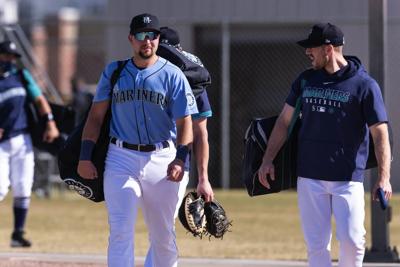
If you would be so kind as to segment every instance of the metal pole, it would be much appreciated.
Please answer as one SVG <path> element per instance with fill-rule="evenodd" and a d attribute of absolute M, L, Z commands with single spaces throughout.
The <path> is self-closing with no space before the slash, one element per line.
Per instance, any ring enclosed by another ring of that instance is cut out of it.
<path fill-rule="evenodd" d="M 222 189 L 229 189 L 230 185 L 230 30 L 228 21 L 223 21 L 221 26 L 222 36 L 222 43 L 221 70 L 222 74 L 221 85 L 221 97 L 222 101 L 221 106 L 221 133 L 222 157 L 221 155 L 222 161 L 221 169 L 222 185 Z"/>
<path fill-rule="evenodd" d="M 370 74 L 377 81 L 381 88 L 383 97 L 385 96 L 385 89 L 386 83 L 385 79 L 386 71 L 386 52 L 387 30 L 387 0 L 369 0 L 369 48 L 370 70 Z M 395 247 L 392 251 L 390 244 L 388 224 L 391 219 L 391 207 L 385 210 L 381 210 L 379 204 L 371 199 L 371 232 L 372 242 L 370 250 L 367 248 L 364 260 L 366 262 L 395 262 L 399 261 L 398 253 Z M 376 167 L 370 171 L 371 186 L 374 185 L 378 177 L 378 173 Z"/>

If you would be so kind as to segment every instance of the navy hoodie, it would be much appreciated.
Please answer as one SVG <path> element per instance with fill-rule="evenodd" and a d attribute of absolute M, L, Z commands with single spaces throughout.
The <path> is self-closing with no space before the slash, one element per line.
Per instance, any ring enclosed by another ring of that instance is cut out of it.
<path fill-rule="evenodd" d="M 292 85 L 291 91 L 285 102 L 294 107 L 297 99 L 301 96 L 302 110 L 302 123 L 298 138 L 299 142 L 298 153 L 298 176 L 329 181 L 363 181 L 366 162 L 368 157 L 369 137 L 368 127 L 377 123 L 388 121 L 386 112 L 380 88 L 376 81 L 368 75 L 358 58 L 351 56 L 345 56 L 348 65 L 333 74 L 327 73 L 324 69 L 316 70 L 307 70 L 299 75 Z"/>

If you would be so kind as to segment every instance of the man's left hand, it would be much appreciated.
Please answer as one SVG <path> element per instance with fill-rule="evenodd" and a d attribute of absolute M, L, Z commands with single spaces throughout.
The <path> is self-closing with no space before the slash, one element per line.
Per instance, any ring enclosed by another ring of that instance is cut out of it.
<path fill-rule="evenodd" d="M 60 136 L 60 133 L 54 121 L 48 121 L 47 124 L 46 129 L 43 135 L 43 141 L 49 143 L 53 142 L 54 140 Z"/>
<path fill-rule="evenodd" d="M 179 182 L 182 180 L 184 173 L 184 163 L 182 160 L 178 159 L 174 159 L 168 166 L 167 173 L 167 179 L 174 182 Z"/>
<path fill-rule="evenodd" d="M 196 191 L 198 196 L 203 196 L 205 201 L 205 202 L 209 202 L 213 201 L 214 197 L 214 194 L 210 183 L 208 179 L 201 179 L 199 176 L 199 180 Z"/>
<path fill-rule="evenodd" d="M 378 180 L 375 184 L 372 191 L 372 199 L 376 201 L 378 200 L 377 191 L 378 188 L 382 188 L 383 191 L 385 196 L 385 199 L 388 200 L 392 197 L 392 187 L 389 179 L 378 179 Z"/>

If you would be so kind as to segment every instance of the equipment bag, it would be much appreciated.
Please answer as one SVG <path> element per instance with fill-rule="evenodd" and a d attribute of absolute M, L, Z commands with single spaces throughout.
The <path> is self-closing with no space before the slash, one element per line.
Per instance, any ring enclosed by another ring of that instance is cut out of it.
<path fill-rule="evenodd" d="M 297 177 L 296 168 L 297 170 L 297 137 L 300 126 L 300 120 L 296 121 L 289 137 L 273 161 L 275 168 L 275 179 L 273 182 L 268 176 L 267 179 L 272 188 L 268 189 L 261 184 L 258 179 L 258 170 L 261 165 L 262 161 L 267 145 L 268 140 L 278 116 L 267 118 L 257 118 L 252 120 L 245 134 L 244 143 L 244 154 L 242 162 L 242 180 L 246 188 L 248 193 L 251 197 L 264 194 L 275 193 L 288 189 L 296 187 Z"/>
<path fill-rule="evenodd" d="M 67 140 L 58 155 L 58 165 L 61 179 L 68 185 L 69 189 L 74 190 L 84 197 L 96 202 L 104 201 L 103 178 L 105 160 L 109 144 L 109 137 L 111 114 L 111 105 L 107 111 L 101 128 L 99 137 L 96 143 L 92 156 L 92 161 L 97 170 L 98 176 L 96 179 L 85 179 L 79 176 L 77 169 L 79 161 L 81 141 L 83 130 L 86 123 L 87 116 L 74 130 L 69 136 Z M 113 88 L 128 60 L 124 61 L 118 61 L 118 67 L 113 73 L 110 80 L 111 88 Z"/>

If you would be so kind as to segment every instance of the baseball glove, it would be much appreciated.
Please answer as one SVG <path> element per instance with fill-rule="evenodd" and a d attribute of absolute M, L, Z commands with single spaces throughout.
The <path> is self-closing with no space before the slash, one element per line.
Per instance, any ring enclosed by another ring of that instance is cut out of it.
<path fill-rule="evenodd" d="M 180 207 L 178 216 L 180 221 L 186 230 L 193 234 L 196 238 L 198 236 L 201 238 L 206 232 L 206 218 L 204 214 L 204 202 L 203 198 L 197 196 L 197 192 L 188 192 L 185 196 Z"/>
<path fill-rule="evenodd" d="M 220 238 L 222 239 L 224 235 L 228 230 L 229 232 L 229 227 L 232 226 L 232 222 L 227 219 L 226 213 L 221 204 L 215 200 L 210 202 L 206 202 L 204 205 L 204 211 L 206 219 L 206 228 L 207 232 L 205 233 L 209 235 L 209 236 L 213 236 L 216 238 Z"/>

